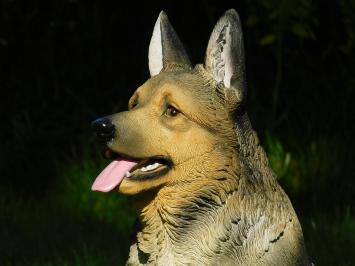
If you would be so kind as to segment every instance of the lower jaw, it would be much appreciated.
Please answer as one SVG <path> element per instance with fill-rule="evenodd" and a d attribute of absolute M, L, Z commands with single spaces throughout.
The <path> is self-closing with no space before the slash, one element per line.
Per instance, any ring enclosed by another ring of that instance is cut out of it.
<path fill-rule="evenodd" d="M 126 177 L 128 180 L 135 181 L 139 182 L 140 181 L 152 180 L 157 179 L 167 174 L 170 170 L 170 168 L 168 167 L 165 168 L 157 172 L 148 173 L 142 174 L 133 174 L 133 173 L 128 177 Z"/>
<path fill-rule="evenodd" d="M 166 174 L 148 178 L 149 179 L 137 176 L 133 177 L 133 175 L 130 177 L 125 177 L 121 183 L 116 189 L 117 192 L 128 196 L 133 196 L 131 204 L 136 206 L 135 202 L 142 207 L 146 206 L 152 199 L 154 199 L 158 191 L 167 184 L 169 177 L 170 170 Z M 138 209 L 135 206 L 134 209 Z"/>

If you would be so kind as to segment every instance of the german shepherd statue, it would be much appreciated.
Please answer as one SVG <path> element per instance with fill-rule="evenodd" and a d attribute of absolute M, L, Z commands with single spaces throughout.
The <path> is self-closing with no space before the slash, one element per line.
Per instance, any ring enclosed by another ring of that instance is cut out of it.
<path fill-rule="evenodd" d="M 135 243 L 131 246 L 127 265 L 234 265 L 267 266 L 310 265 L 306 254 L 302 230 L 299 221 L 288 197 L 279 185 L 265 153 L 259 142 L 256 132 L 252 128 L 245 107 L 247 87 L 246 82 L 243 38 L 240 20 L 236 10 L 230 9 L 220 18 L 211 35 L 208 45 L 204 64 L 192 66 L 183 45 L 170 23 L 166 14 L 162 10 L 155 24 L 149 48 L 149 68 L 151 77 L 135 91 L 129 102 L 128 110 L 95 120 L 92 125 L 98 138 L 105 143 L 105 157 L 112 161 L 93 182 L 92 190 L 104 192 L 115 190 L 124 194 L 132 195 L 138 212 L 141 228 L 137 234 Z"/>

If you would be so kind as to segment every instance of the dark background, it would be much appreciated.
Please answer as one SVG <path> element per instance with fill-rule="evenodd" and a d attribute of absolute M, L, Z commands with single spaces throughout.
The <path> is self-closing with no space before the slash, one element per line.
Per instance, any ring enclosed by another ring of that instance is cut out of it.
<path fill-rule="evenodd" d="M 351 265 L 355 264 L 354 165 L 355 147 L 354 143 L 355 29 L 355 0 L 328 1 L 312 0 L 178 1 L 128 1 L 84 1 L 80 0 L 38 1 L 0 0 L 0 192 L 0 265 L 122 265 L 127 257 L 131 227 L 135 218 L 125 197 L 118 195 L 97 194 L 90 191 L 91 182 L 106 163 L 100 158 L 97 146 L 91 134 L 89 124 L 95 118 L 126 109 L 127 101 L 134 90 L 149 77 L 147 61 L 148 45 L 156 18 L 162 9 L 166 11 L 194 63 L 202 63 L 209 36 L 215 23 L 227 8 L 234 7 L 240 15 L 244 31 L 248 89 L 248 111 L 282 185 L 292 200 L 302 223 L 309 255 L 316 265 Z"/>

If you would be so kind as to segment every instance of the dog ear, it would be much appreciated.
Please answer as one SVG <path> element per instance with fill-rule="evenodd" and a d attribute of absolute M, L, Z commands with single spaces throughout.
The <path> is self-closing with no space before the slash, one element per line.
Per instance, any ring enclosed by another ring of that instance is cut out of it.
<path fill-rule="evenodd" d="M 206 52 L 205 65 L 206 70 L 211 73 L 214 79 L 218 82 L 223 83 L 227 98 L 234 97 L 236 102 L 241 102 L 245 96 L 246 92 L 245 62 L 244 55 L 243 37 L 240 20 L 238 14 L 234 9 L 230 9 L 221 17 L 215 26 L 210 38 Z"/>
<path fill-rule="evenodd" d="M 179 38 L 170 23 L 167 16 L 164 11 L 161 11 L 155 24 L 152 36 L 149 47 L 149 51 L 148 55 L 150 75 L 154 76 L 160 73 L 162 69 L 166 68 L 168 65 L 172 65 L 185 68 L 191 68 L 191 64 L 186 52 Z"/>

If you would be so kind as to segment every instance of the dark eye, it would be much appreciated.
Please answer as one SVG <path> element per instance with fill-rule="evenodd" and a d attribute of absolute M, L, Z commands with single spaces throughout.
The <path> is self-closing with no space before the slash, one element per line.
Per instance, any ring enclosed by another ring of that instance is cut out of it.
<path fill-rule="evenodd" d="M 180 113 L 176 108 L 171 105 L 168 105 L 166 110 L 165 114 L 170 117 L 174 117 L 178 115 Z"/>

